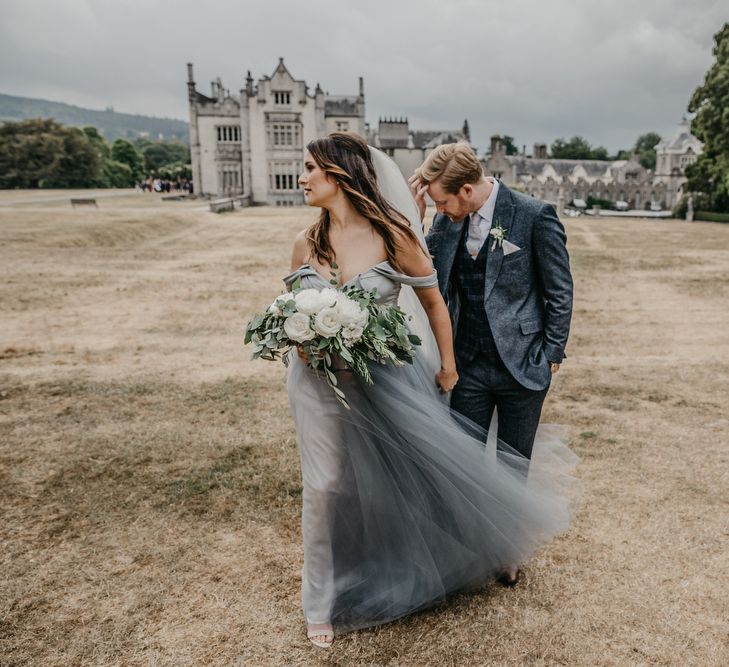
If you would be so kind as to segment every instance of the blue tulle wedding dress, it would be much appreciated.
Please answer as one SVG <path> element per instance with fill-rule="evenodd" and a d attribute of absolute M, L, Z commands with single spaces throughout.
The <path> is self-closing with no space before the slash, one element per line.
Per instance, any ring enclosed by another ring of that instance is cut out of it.
<path fill-rule="evenodd" d="M 443 601 L 451 592 L 492 579 L 506 566 L 523 563 L 539 548 L 568 526 L 572 512 L 571 489 L 576 458 L 566 446 L 564 433 L 557 427 L 540 427 L 531 463 L 513 450 L 486 445 L 486 432 L 451 410 L 434 383 L 434 370 L 427 362 L 427 355 L 416 355 L 414 364 L 401 367 L 371 363 L 373 385 L 365 385 L 348 370 L 338 371 L 338 382 L 352 409 L 340 405 L 329 385 L 295 355 L 291 353 L 287 384 L 290 406 L 296 427 L 303 479 L 303 541 L 302 604 L 308 623 L 332 623 L 336 633 L 385 623 Z M 436 275 L 414 278 L 398 273 L 385 261 L 356 276 L 349 284 L 378 291 L 380 303 L 396 304 L 402 288 L 437 286 Z M 307 264 L 284 279 L 289 288 L 298 277 L 303 287 L 326 288 L 330 283 Z"/>

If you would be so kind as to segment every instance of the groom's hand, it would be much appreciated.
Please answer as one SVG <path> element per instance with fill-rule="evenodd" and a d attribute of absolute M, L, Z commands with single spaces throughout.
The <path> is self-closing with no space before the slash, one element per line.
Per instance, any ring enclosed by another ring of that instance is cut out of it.
<path fill-rule="evenodd" d="M 424 219 L 426 208 L 425 195 L 428 189 L 428 185 L 423 185 L 415 173 L 407 180 L 412 194 L 420 214 L 421 224 Z"/>
<path fill-rule="evenodd" d="M 560 363 L 554 362 L 550 362 L 550 370 L 553 375 L 557 373 L 560 369 Z"/>

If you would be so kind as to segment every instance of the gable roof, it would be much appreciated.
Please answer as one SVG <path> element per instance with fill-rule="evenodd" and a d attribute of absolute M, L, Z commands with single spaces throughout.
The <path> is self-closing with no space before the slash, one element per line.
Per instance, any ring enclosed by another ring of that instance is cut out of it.
<path fill-rule="evenodd" d="M 355 117 L 359 116 L 358 107 L 359 98 L 355 96 L 340 95 L 342 96 L 328 96 L 325 100 L 325 116 L 350 116 Z"/>

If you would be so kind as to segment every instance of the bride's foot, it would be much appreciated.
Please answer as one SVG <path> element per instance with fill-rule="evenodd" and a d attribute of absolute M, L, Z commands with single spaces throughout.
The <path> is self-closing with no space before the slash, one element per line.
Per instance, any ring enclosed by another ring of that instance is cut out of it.
<path fill-rule="evenodd" d="M 307 637 L 312 644 L 321 648 L 330 648 L 333 642 L 334 634 L 332 625 L 328 623 L 309 623 L 307 626 Z"/>

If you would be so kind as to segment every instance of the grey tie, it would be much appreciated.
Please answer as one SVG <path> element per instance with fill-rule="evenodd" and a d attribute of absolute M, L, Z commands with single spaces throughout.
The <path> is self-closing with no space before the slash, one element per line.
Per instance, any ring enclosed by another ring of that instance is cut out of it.
<path fill-rule="evenodd" d="M 475 260 L 483 243 L 483 240 L 481 234 L 481 221 L 482 219 L 478 212 L 471 214 L 468 231 L 468 236 L 466 244 L 467 249 L 471 257 Z"/>

